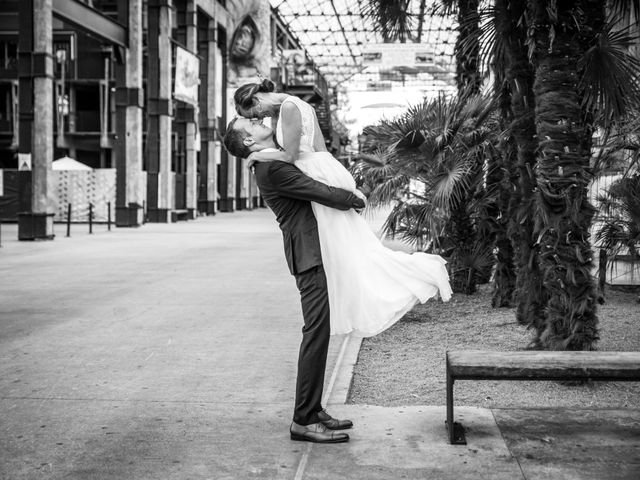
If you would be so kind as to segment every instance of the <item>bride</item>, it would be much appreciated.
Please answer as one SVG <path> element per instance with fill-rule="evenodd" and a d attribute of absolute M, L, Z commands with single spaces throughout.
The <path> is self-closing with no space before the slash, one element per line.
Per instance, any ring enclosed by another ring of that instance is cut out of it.
<path fill-rule="evenodd" d="M 323 263 L 326 274 L 331 318 L 331 335 L 351 333 L 361 336 L 374 336 L 393 325 L 418 302 L 422 303 L 439 294 L 443 301 L 448 301 L 452 295 L 445 263 L 440 256 L 418 252 L 410 254 L 385 248 L 363 219 L 355 210 L 343 211 L 334 209 L 312 202 L 313 211 L 317 221 Z M 253 152 L 249 157 L 250 162 L 268 162 L 276 160 L 292 163 L 308 176 L 326 184 L 360 193 L 351 174 L 327 151 L 313 107 L 295 96 L 274 92 L 274 83 L 266 79 L 259 83 L 246 84 L 235 91 L 234 100 L 238 114 L 247 118 L 277 117 L 276 139 L 282 150 Z"/>

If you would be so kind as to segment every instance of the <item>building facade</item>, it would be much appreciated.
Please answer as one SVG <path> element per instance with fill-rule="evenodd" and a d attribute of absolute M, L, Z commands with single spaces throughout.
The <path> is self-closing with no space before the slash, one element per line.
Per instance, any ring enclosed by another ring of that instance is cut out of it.
<path fill-rule="evenodd" d="M 329 90 L 323 78 L 267 0 L 5 0 L 0 7 L 0 168 L 3 174 L 0 195 L 0 219 L 17 219 L 20 240 L 52 238 L 57 178 L 52 171 L 53 160 L 67 155 L 94 169 L 111 169 L 114 179 L 113 208 L 116 225 L 126 227 L 148 222 L 169 222 L 209 214 L 252 208 L 259 204 L 259 192 L 243 161 L 226 154 L 220 143 L 226 125 L 235 114 L 232 102 L 233 91 L 241 84 L 257 80 L 258 75 L 271 77 L 283 91 L 298 95 L 314 105 L 329 145 L 339 149 L 340 142 L 331 126 Z"/>

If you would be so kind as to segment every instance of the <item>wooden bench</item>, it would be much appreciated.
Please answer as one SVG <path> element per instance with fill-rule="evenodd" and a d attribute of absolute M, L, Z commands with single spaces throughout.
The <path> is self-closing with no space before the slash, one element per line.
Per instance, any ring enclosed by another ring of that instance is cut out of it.
<path fill-rule="evenodd" d="M 508 352 L 488 351 L 448 351 L 446 355 L 447 397 L 447 423 L 450 444 L 466 444 L 464 429 L 461 424 L 454 422 L 453 407 L 453 388 L 455 380 L 547 380 L 560 381 L 583 380 L 606 381 L 640 381 L 640 352 L 599 352 L 577 351 L 512 351 Z"/>

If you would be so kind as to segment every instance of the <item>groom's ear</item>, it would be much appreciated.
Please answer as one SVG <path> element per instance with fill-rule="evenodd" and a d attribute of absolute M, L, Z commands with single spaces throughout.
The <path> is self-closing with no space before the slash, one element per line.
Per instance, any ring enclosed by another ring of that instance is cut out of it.
<path fill-rule="evenodd" d="M 254 145 L 256 143 L 254 139 L 250 136 L 248 136 L 243 139 L 243 143 L 246 147 L 250 147 Z"/>

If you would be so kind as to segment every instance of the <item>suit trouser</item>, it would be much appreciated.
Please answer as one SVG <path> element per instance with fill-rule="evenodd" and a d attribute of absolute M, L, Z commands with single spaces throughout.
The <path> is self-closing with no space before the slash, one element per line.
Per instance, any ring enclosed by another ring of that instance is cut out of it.
<path fill-rule="evenodd" d="M 321 403 L 330 333 L 330 317 L 328 296 L 325 272 L 322 266 L 318 266 L 299 274 L 295 275 L 297 287 L 300 292 L 304 323 L 302 340 L 299 354 L 295 404 L 293 421 L 299 424 L 304 425 L 320 422 L 317 414 L 322 408 Z"/>

